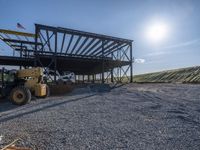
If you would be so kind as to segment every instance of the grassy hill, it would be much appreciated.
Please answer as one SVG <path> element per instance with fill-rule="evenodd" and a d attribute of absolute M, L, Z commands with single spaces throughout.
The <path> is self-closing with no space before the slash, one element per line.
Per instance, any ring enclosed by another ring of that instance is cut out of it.
<path fill-rule="evenodd" d="M 181 83 L 200 83 L 200 66 L 195 66 L 197 67 L 191 67 L 178 69 L 165 71 L 152 73 L 137 75 L 134 76 L 133 79 L 134 82 L 148 82 L 152 83 L 157 82 L 163 82 L 170 83 L 170 82 L 174 83 L 178 82 Z"/>

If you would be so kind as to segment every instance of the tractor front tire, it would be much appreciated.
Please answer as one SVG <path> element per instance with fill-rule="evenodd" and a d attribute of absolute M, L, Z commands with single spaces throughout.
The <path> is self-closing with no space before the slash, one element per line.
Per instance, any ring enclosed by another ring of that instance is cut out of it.
<path fill-rule="evenodd" d="M 29 89 L 23 86 L 18 86 L 12 89 L 10 94 L 10 98 L 9 98 L 13 104 L 18 105 L 23 105 L 29 103 L 31 100 L 31 93 Z"/>

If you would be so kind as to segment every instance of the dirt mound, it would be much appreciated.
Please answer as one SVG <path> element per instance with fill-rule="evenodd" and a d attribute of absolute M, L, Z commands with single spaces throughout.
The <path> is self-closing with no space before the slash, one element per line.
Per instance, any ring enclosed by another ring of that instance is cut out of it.
<path fill-rule="evenodd" d="M 93 84 L 89 86 L 91 90 L 91 91 L 96 92 L 108 92 L 112 89 L 111 88 L 109 84 Z"/>
<path fill-rule="evenodd" d="M 70 84 L 51 84 L 50 86 L 49 84 L 50 91 L 50 95 L 61 95 L 72 92 L 73 88 L 74 90 L 74 85 Z"/>
<path fill-rule="evenodd" d="M 93 93 L 100 92 L 98 93 L 104 92 L 108 92 L 112 89 L 111 88 L 109 84 L 84 84 L 83 86 L 83 84 L 80 86 L 77 85 L 72 92 L 71 95 L 74 95 L 88 93 Z"/>
<path fill-rule="evenodd" d="M 71 93 L 70 94 L 72 95 L 88 93 L 97 92 L 108 92 L 112 89 L 111 88 L 109 84 L 80 84 L 82 85 L 76 84 L 77 85 L 73 84 L 51 84 L 53 85 L 49 85 L 50 89 L 51 95 L 62 95 Z"/>

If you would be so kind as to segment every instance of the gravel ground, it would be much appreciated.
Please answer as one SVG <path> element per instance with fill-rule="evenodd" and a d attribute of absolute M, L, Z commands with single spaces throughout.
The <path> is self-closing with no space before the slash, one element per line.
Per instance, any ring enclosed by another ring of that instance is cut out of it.
<path fill-rule="evenodd" d="M 78 149 L 116 149 L 163 150 L 167 149 L 174 150 L 200 150 L 200 85 L 174 84 L 129 84 L 110 89 L 108 85 L 92 85 L 82 88 L 75 89 L 72 93 L 61 97 L 51 97 L 47 99 L 42 99 L 34 100 L 29 104 L 19 107 L 6 102 L 0 102 L 0 136 L 2 136 L 0 143 L 1 147 L 17 138 L 21 138 L 18 144 L 42 150 L 55 150 Z"/>

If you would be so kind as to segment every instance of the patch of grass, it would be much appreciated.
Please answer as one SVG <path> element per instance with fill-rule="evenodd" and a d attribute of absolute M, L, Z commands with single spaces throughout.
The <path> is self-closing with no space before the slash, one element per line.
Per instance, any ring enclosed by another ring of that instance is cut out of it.
<path fill-rule="evenodd" d="M 137 75 L 134 76 L 133 79 L 134 82 L 143 83 L 143 82 L 148 83 L 178 83 L 200 83 L 200 66 L 195 66 L 197 67 L 191 67 L 178 69 L 165 71 L 152 73 Z"/>

